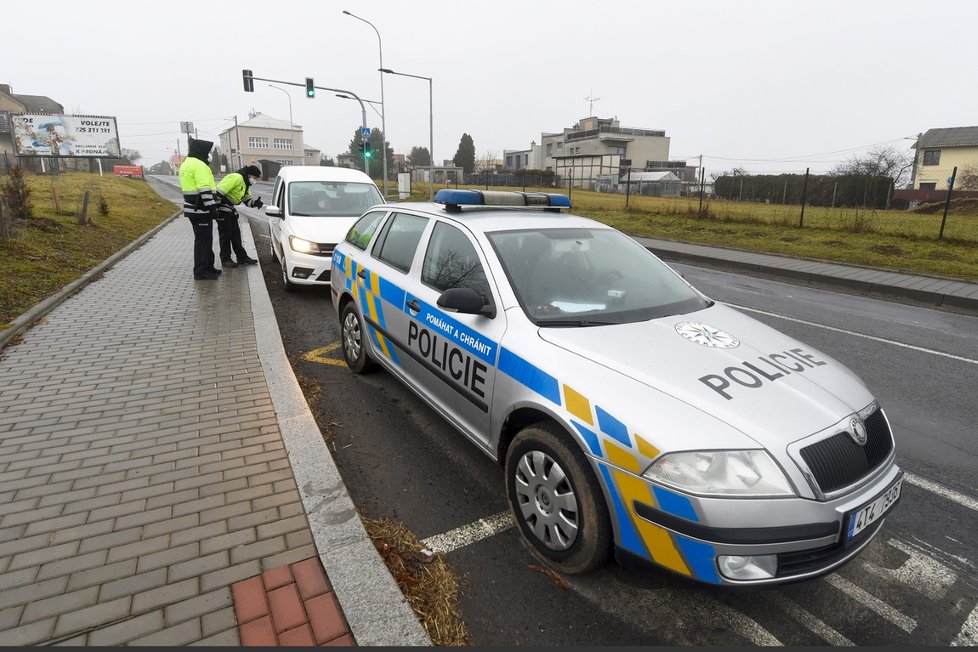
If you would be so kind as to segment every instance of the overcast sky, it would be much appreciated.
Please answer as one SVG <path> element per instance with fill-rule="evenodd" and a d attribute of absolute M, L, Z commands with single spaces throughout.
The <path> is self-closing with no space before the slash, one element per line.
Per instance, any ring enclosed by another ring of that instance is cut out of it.
<path fill-rule="evenodd" d="M 558 131 L 589 115 L 589 96 L 598 117 L 617 117 L 623 126 L 666 130 L 672 160 L 703 156 L 707 172 L 728 169 L 795 171 L 826 169 L 872 144 L 887 143 L 905 150 L 915 134 L 931 128 L 978 125 L 978 2 L 951 0 L 935 3 L 888 0 L 657 1 L 497 0 L 490 2 L 303 0 L 159 3 L 49 0 L 38 6 L 18 2 L 6 8 L 0 46 L 0 83 L 10 83 L 15 93 L 48 95 L 72 113 L 117 116 L 122 147 L 137 149 L 148 166 L 172 154 L 180 137 L 179 121 L 193 121 L 201 136 L 214 140 L 236 114 L 241 121 L 253 110 L 288 120 L 288 101 L 283 93 L 257 81 L 254 94 L 243 92 L 241 69 L 250 68 L 256 76 L 298 82 L 313 76 L 317 85 L 349 89 L 367 99 L 380 100 L 379 43 L 371 26 L 341 13 L 344 8 L 372 22 L 381 33 L 384 67 L 434 79 L 434 152 L 437 163 L 454 155 L 463 131 L 473 136 L 478 158 L 507 149 L 524 149 L 543 132 Z M 312 101 L 292 87 L 293 119 L 305 129 L 305 141 L 331 157 L 346 150 L 361 117 L 357 103 L 320 90 Z M 387 138 L 398 154 L 429 143 L 428 84 L 424 80 L 385 76 Z M 380 127 L 380 118 L 368 108 L 369 126 Z"/>

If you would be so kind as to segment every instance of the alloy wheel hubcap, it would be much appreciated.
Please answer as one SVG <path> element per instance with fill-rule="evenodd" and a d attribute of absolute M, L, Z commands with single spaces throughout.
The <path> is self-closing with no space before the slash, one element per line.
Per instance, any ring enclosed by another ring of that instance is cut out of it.
<path fill-rule="evenodd" d="M 580 524 L 579 506 L 569 477 L 554 459 L 542 451 L 529 451 L 521 457 L 515 471 L 515 490 L 521 517 L 540 542 L 549 549 L 562 552 L 572 546 L 578 537 Z"/>
<path fill-rule="evenodd" d="M 361 352 L 361 336 L 359 323 L 354 313 L 350 311 L 344 321 L 343 332 L 343 346 L 351 360 L 358 360 Z"/>

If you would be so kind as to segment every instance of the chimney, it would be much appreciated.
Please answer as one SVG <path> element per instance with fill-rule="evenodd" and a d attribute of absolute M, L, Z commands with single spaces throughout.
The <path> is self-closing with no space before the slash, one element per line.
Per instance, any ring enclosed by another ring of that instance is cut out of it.
<path fill-rule="evenodd" d="M 0 84 L 0 92 L 10 95 L 12 91 L 11 92 L 11 88 L 9 84 Z"/>

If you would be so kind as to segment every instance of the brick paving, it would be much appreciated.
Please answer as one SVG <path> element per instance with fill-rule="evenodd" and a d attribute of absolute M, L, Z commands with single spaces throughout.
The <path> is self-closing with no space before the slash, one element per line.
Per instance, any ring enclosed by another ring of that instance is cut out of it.
<path fill-rule="evenodd" d="M 0 358 L 0 601 L 0 646 L 61 642 L 79 645 L 157 644 L 240 644 L 232 585 L 317 556 L 258 356 L 245 268 L 227 270 L 218 281 L 194 282 L 191 273 L 192 231 L 182 216 L 24 334 L 21 344 L 4 349 Z"/>

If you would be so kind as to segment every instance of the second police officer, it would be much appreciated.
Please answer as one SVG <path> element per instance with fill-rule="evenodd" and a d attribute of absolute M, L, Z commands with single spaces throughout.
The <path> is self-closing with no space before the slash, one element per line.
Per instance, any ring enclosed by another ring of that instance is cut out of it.
<path fill-rule="evenodd" d="M 256 209 L 261 208 L 263 204 L 260 197 L 252 198 L 250 186 L 261 178 L 261 169 L 254 165 L 249 165 L 227 175 L 218 183 L 217 192 L 220 213 L 223 219 L 218 220 L 221 263 L 223 267 L 236 267 L 240 264 L 257 264 L 257 260 L 249 256 L 242 245 L 240 228 L 238 224 L 238 214 L 235 207 L 241 203 Z M 231 259 L 232 249 L 236 260 Z"/>

